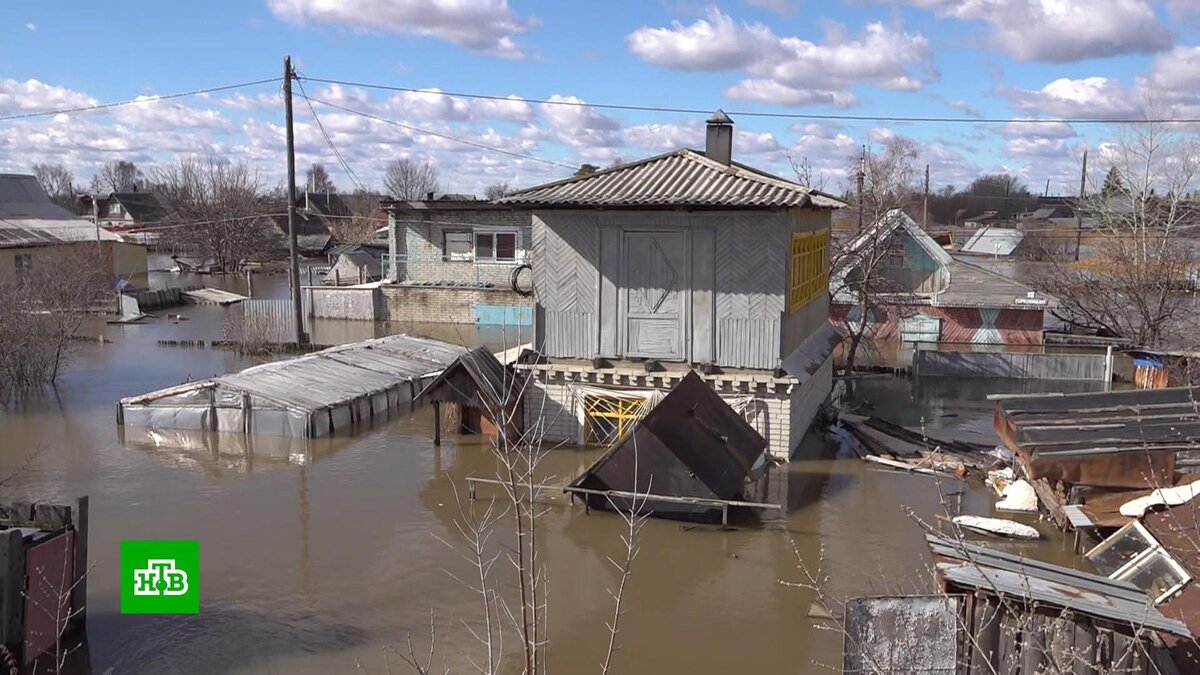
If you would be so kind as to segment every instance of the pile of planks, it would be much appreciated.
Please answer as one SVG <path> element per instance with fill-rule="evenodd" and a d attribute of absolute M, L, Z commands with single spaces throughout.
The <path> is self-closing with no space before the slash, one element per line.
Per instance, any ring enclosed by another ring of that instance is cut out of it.
<path fill-rule="evenodd" d="M 865 461 L 905 471 L 930 475 L 946 475 L 965 479 L 984 480 L 987 471 L 1000 463 L 990 446 L 961 441 L 933 438 L 922 432 L 904 427 L 878 418 L 842 414 L 840 418 L 841 425 L 853 441 L 850 446 L 857 455 Z"/>

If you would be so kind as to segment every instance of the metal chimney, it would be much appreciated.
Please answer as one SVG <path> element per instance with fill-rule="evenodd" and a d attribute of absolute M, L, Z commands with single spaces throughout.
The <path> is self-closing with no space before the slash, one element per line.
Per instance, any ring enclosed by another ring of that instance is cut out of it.
<path fill-rule="evenodd" d="M 733 122 L 723 110 L 718 109 L 706 122 L 707 127 L 706 134 L 705 157 L 729 166 L 732 159 Z"/>

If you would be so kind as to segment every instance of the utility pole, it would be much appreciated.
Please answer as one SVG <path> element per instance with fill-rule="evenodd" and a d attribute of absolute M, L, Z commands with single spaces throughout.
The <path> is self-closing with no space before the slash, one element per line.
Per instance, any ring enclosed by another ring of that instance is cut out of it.
<path fill-rule="evenodd" d="M 307 343 L 307 338 L 304 332 L 298 260 L 298 248 L 296 228 L 296 179 L 292 95 L 292 81 L 294 74 L 289 55 L 284 60 L 284 91 L 286 124 L 287 170 L 289 265 L 289 273 L 293 306 L 296 344 L 303 345 Z"/>
<path fill-rule="evenodd" d="M 863 197 L 865 177 L 865 163 L 866 147 L 864 144 L 861 149 L 859 168 L 857 174 L 858 217 L 858 231 L 861 232 L 864 227 L 864 210 Z"/>
<path fill-rule="evenodd" d="M 1074 208 L 1076 217 L 1077 231 L 1076 244 L 1074 256 L 1074 261 L 1079 261 L 1082 235 L 1082 216 L 1083 200 L 1085 196 L 1086 184 L 1087 162 L 1087 150 L 1085 149 L 1083 156 L 1079 196 Z"/>
<path fill-rule="evenodd" d="M 924 189 L 924 194 L 922 214 L 922 228 L 928 230 L 929 225 L 928 220 L 928 203 L 930 188 L 930 166 L 928 163 L 925 168 Z"/>
<path fill-rule="evenodd" d="M 1007 220 L 1009 217 L 1009 201 L 1010 189 L 1014 180 L 1013 176 L 1009 176 L 1005 184 L 1002 219 Z"/>

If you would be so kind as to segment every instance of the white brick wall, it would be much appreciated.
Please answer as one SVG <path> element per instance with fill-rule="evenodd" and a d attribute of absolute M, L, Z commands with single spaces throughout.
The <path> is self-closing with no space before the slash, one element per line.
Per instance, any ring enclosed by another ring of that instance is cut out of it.
<path fill-rule="evenodd" d="M 578 444 L 582 438 L 583 428 L 582 414 L 566 380 L 554 379 L 548 382 L 539 379 L 534 381 L 526 388 L 524 412 L 527 429 L 531 429 L 541 419 L 544 425 L 543 440 L 547 443 Z M 760 393 L 755 394 L 747 413 L 748 421 L 768 442 L 768 451 L 774 456 L 787 460 L 796 442 L 791 439 L 793 399 L 783 393 Z M 733 394 L 734 399 L 743 395 Z M 723 394 L 727 399 L 732 395 Z"/>

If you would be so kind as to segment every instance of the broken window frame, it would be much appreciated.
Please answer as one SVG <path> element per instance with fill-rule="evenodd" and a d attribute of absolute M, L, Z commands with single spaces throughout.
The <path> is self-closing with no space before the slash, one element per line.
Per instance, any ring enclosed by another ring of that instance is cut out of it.
<path fill-rule="evenodd" d="M 1112 580 L 1128 581 L 1157 560 L 1163 560 L 1180 580 L 1153 599 L 1155 605 L 1163 603 L 1187 585 L 1193 578 L 1183 566 L 1163 548 L 1161 544 L 1141 522 L 1136 520 L 1129 523 L 1085 553 L 1085 557 L 1095 565 L 1095 558 L 1119 543 L 1123 538 L 1131 536 L 1128 531 L 1131 530 L 1145 542 L 1145 547 L 1107 576 Z M 1145 589 L 1148 595 L 1151 589 Z"/>
<path fill-rule="evenodd" d="M 646 415 L 646 402 L 640 398 L 588 394 L 583 397 L 583 417 L 584 421 L 583 438 L 584 445 L 595 445 L 610 447 L 620 440 Z M 597 434 L 597 426 L 602 424 L 611 428 Z"/>

